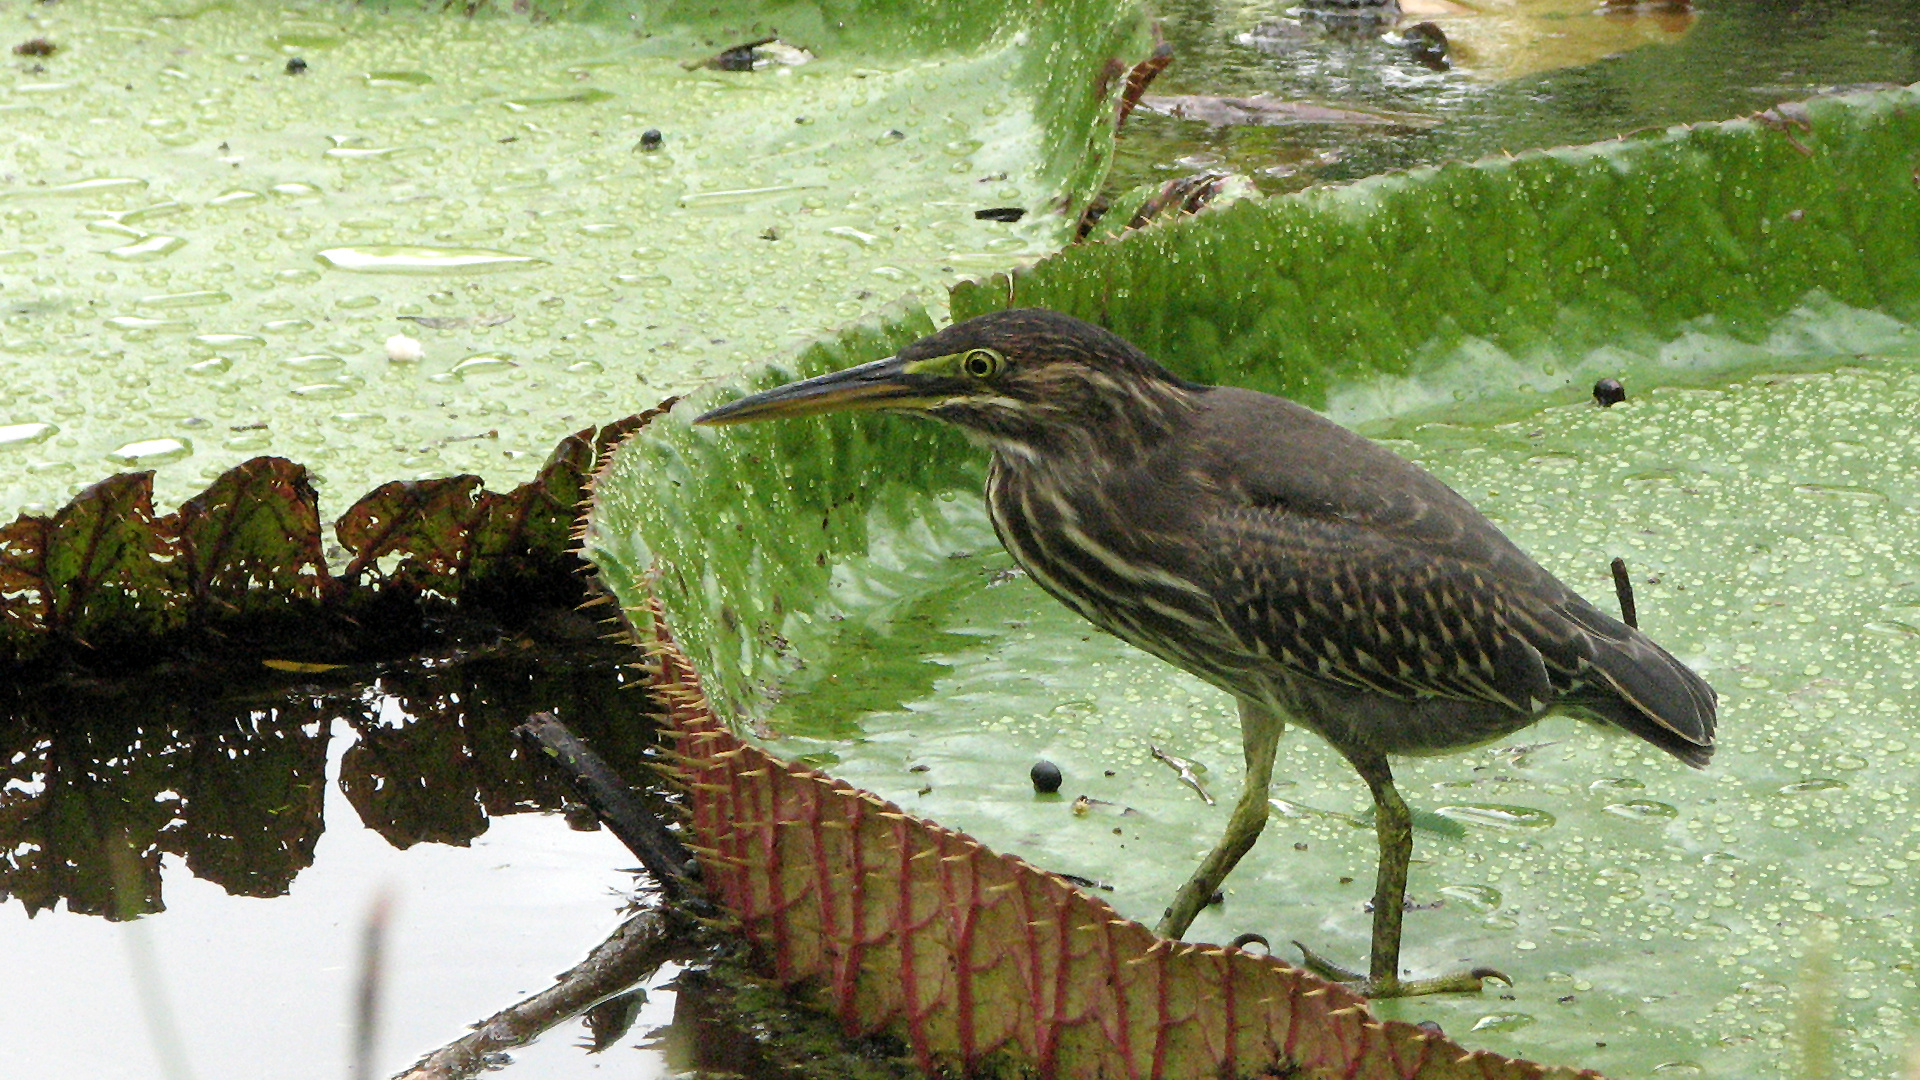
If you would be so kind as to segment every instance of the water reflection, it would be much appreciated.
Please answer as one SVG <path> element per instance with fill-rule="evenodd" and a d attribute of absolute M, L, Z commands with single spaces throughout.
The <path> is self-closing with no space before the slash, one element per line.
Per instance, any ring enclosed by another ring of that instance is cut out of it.
<path fill-rule="evenodd" d="M 1176 59 L 1151 89 L 1154 94 L 1270 95 L 1281 100 L 1420 113 L 1442 121 L 1436 128 L 1413 132 L 1304 124 L 1286 128 L 1215 127 L 1136 112 L 1120 142 L 1112 190 L 1202 168 L 1225 167 L 1244 173 L 1270 194 L 1453 159 L 1610 138 L 1632 130 L 1723 119 L 1844 85 L 1911 82 L 1920 77 L 1920 9 L 1900 0 L 1811 5 L 1769 0 L 1697 10 L 1682 23 L 1658 12 L 1601 14 L 1597 4 L 1530 0 L 1437 20 L 1456 46 L 1453 71 L 1428 71 L 1391 43 L 1298 32 L 1276 38 L 1266 31 L 1289 4 L 1220 4 L 1210 0 L 1163 0 L 1154 7 Z"/>
<path fill-rule="evenodd" d="M 531 712 L 546 708 L 560 715 L 627 776 L 651 775 L 641 762 L 655 740 L 642 695 L 618 693 L 630 680 L 627 649 L 595 643 L 541 649 L 524 640 L 473 652 L 316 673 L 282 674 L 263 669 L 238 678 L 182 673 L 133 682 L 69 684 L 38 691 L 15 688 L 0 730 L 0 899 L 18 899 L 30 915 L 64 903 L 73 912 L 121 918 L 165 910 L 160 869 L 163 855 L 177 855 L 193 874 L 237 896 L 282 896 L 309 865 L 324 829 L 356 824 L 323 818 L 325 778 L 331 740 L 354 737 L 342 760 L 339 782 L 361 824 L 402 850 L 423 841 L 464 846 L 485 833 L 493 816 L 561 808 L 569 801 L 566 786 L 528 760 L 508 732 Z"/>

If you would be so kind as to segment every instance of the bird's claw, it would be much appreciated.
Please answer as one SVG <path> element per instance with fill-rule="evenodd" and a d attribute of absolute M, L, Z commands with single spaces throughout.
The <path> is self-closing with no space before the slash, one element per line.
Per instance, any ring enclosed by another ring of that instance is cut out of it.
<path fill-rule="evenodd" d="M 1485 979 L 1494 979 L 1508 986 L 1513 986 L 1511 978 L 1498 970 L 1488 967 L 1476 967 L 1469 971 L 1422 979 L 1403 980 L 1393 976 L 1383 979 L 1374 979 L 1338 965 L 1296 940 L 1292 943 L 1300 950 L 1305 968 L 1323 977 L 1347 985 L 1367 998 L 1408 997 L 1447 993 L 1480 993 Z"/>

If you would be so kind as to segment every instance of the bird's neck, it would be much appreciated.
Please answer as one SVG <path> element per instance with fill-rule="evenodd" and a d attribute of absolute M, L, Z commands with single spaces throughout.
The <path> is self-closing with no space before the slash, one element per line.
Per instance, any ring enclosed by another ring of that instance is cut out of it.
<path fill-rule="evenodd" d="M 1203 389 L 1192 389 L 1156 380 L 1127 390 L 1089 394 L 1079 402 L 1066 403 L 1047 421 L 986 438 L 1005 468 L 1020 470 L 1038 468 L 1102 472 L 1127 469 L 1160 452 L 1189 423 Z"/>

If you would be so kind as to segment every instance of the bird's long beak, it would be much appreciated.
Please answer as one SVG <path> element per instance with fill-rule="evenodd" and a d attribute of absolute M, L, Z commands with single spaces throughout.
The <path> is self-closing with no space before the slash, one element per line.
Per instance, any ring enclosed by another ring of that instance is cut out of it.
<path fill-rule="evenodd" d="M 923 411 L 951 395 L 939 392 L 939 378 L 908 372 L 897 358 L 891 357 L 778 387 L 739 399 L 695 417 L 695 424 L 729 424 L 777 418 L 790 418 L 837 411 L 894 409 Z"/>

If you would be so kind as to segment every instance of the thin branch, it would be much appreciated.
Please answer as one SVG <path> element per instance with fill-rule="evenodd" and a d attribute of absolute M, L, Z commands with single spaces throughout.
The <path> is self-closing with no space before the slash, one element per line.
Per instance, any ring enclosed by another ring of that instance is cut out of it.
<path fill-rule="evenodd" d="M 532 714 L 527 721 L 515 729 L 515 734 L 547 761 L 564 772 L 589 808 L 641 862 L 674 904 L 699 898 L 700 891 L 694 874 L 695 860 L 665 823 L 656 816 L 613 769 L 551 713 Z"/>
<path fill-rule="evenodd" d="M 395 1080 L 467 1080 L 498 1063 L 497 1054 L 526 1044 L 604 999 L 648 978 L 665 962 L 685 953 L 686 942 L 665 908 L 649 908 L 629 918 L 579 964 L 559 977 L 554 986 L 503 1010 L 476 1026 L 472 1032 L 426 1056 Z"/>

